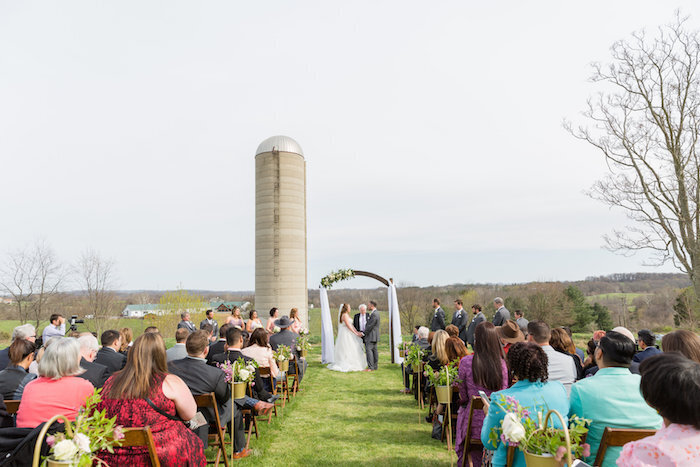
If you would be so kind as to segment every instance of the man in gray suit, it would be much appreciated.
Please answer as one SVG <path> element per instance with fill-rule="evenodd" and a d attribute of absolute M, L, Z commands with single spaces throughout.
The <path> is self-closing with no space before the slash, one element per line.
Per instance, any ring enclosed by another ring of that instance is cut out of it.
<path fill-rule="evenodd" d="M 494 326 L 501 326 L 510 319 L 510 313 L 508 309 L 504 305 L 503 299 L 499 297 L 496 297 L 493 302 L 496 309 L 496 313 L 492 322 L 493 322 Z"/>
<path fill-rule="evenodd" d="M 181 314 L 181 320 L 178 324 L 177 329 L 187 329 L 189 333 L 196 331 L 195 325 L 192 323 L 189 312 L 184 312 L 182 313 Z"/>
<path fill-rule="evenodd" d="M 212 327 L 212 334 L 213 338 L 212 342 L 216 341 L 219 335 L 219 327 L 218 323 L 214 318 L 213 314 L 213 310 L 210 309 L 206 311 L 206 318 L 200 322 L 200 329 L 203 329 L 204 324 L 210 324 Z"/>
<path fill-rule="evenodd" d="M 440 306 L 440 302 L 438 298 L 433 299 L 433 315 L 430 327 L 430 331 L 444 330 L 446 325 L 445 324 L 445 315 L 444 311 Z"/>
<path fill-rule="evenodd" d="M 368 308 L 369 311 L 363 334 L 363 340 L 365 344 L 366 356 L 368 367 L 365 371 L 373 371 L 378 369 L 378 356 L 377 343 L 379 339 L 379 330 L 380 320 L 379 313 L 376 309 L 376 302 L 370 300 Z"/>
<path fill-rule="evenodd" d="M 459 331 L 459 337 L 466 345 L 467 333 L 467 325 L 468 319 L 466 311 L 463 308 L 463 301 L 459 299 L 454 300 L 455 312 L 452 318 L 451 324 L 456 326 Z"/>
<path fill-rule="evenodd" d="M 486 319 L 479 304 L 474 304 L 471 308 L 472 312 L 474 316 L 471 321 L 468 327 L 467 332 L 467 343 L 473 348 L 474 344 L 474 340 L 475 330 L 478 324 L 486 320 Z"/>
<path fill-rule="evenodd" d="M 190 333 L 187 329 L 183 328 L 178 328 L 175 335 L 176 340 L 176 344 L 172 347 L 166 351 L 166 356 L 167 362 L 183 359 L 188 356 L 186 345 L 186 341 Z"/>

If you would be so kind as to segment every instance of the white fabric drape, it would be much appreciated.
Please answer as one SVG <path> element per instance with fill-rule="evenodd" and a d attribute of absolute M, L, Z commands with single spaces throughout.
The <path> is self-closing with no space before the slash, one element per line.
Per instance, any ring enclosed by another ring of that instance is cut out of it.
<path fill-rule="evenodd" d="M 320 287 L 321 321 L 322 361 L 323 364 L 334 363 L 334 337 L 332 320 L 328 300 L 327 291 L 324 287 Z"/>
<path fill-rule="evenodd" d="M 392 329 L 390 331 L 392 334 L 394 343 L 394 347 L 392 350 L 395 363 L 400 364 L 403 362 L 403 358 L 399 356 L 398 348 L 402 342 L 402 338 L 400 317 L 397 293 L 395 284 L 392 283 L 388 288 L 388 295 L 389 311 L 391 318 Z"/>

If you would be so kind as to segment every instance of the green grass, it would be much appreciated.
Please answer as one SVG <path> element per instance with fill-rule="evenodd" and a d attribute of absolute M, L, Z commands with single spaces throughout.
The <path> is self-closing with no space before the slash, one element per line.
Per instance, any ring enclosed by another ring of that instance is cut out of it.
<path fill-rule="evenodd" d="M 328 370 L 320 362 L 320 346 L 314 346 L 309 356 L 310 365 L 302 383 L 303 391 L 268 425 L 265 421 L 258 424 L 261 434 L 259 440 L 252 437 L 250 445 L 254 455 L 240 461 L 241 465 L 285 466 L 290 465 L 376 465 L 402 466 L 423 465 L 449 465 L 450 457 L 445 444 L 431 438 L 431 425 L 425 422 L 426 411 L 419 412 L 415 398 L 399 393 L 402 388 L 400 366 L 390 364 L 388 336 L 384 335 L 379 347 L 380 357 L 379 370 L 374 372 L 339 373 Z"/>

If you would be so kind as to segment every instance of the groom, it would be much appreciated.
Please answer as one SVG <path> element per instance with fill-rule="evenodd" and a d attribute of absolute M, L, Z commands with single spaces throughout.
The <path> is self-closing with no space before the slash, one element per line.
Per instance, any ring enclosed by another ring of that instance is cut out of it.
<path fill-rule="evenodd" d="M 376 302 L 370 300 L 368 308 L 369 312 L 367 315 L 364 330 L 362 330 L 364 344 L 365 342 L 366 355 L 368 367 L 365 371 L 373 371 L 377 369 L 378 359 L 377 343 L 379 339 L 379 326 L 380 320 L 379 313 L 376 309 Z M 361 312 L 365 306 L 361 304 L 360 308 Z"/>

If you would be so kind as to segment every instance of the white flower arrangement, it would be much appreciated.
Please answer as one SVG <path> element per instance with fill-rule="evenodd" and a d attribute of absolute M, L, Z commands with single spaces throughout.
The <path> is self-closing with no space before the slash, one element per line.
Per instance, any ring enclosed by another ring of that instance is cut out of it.
<path fill-rule="evenodd" d="M 321 279 L 321 286 L 327 289 L 331 289 L 333 285 L 337 282 L 355 277 L 355 272 L 351 269 L 341 269 L 331 273 Z"/>

